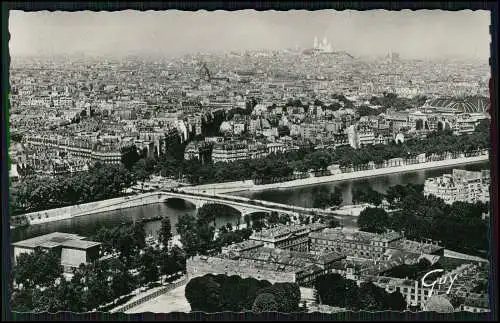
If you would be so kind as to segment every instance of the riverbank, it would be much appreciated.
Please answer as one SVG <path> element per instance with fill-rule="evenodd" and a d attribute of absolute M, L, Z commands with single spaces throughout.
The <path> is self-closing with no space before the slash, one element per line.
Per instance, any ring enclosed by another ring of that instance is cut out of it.
<path fill-rule="evenodd" d="M 397 173 L 401 173 L 429 169 L 443 168 L 453 166 L 478 163 L 488 161 L 488 154 L 471 157 L 467 157 L 427 162 L 415 164 L 382 168 L 337 174 L 319 177 L 312 177 L 290 181 L 261 185 L 256 185 L 248 181 L 202 185 L 198 186 L 184 187 L 183 190 L 193 192 L 205 191 L 206 193 L 223 194 L 227 194 L 246 191 L 260 191 L 272 189 L 285 189 L 297 187 L 308 186 L 338 181 L 358 179 L 387 175 Z"/>
<path fill-rule="evenodd" d="M 19 215 L 19 217 L 24 217 L 28 220 L 29 225 L 33 225 L 59 221 L 74 218 L 80 216 L 94 214 L 111 211 L 147 205 L 157 203 L 161 200 L 161 196 L 157 193 L 147 193 L 110 199 L 82 204 L 53 209 L 34 212 Z"/>
<path fill-rule="evenodd" d="M 370 177 L 382 176 L 393 173 L 404 172 L 408 172 L 425 169 L 450 167 L 458 165 L 479 163 L 489 160 L 487 155 L 480 156 L 447 160 L 370 170 L 339 174 L 321 177 L 314 177 L 287 182 L 262 185 L 256 185 L 250 180 L 227 183 L 221 183 L 196 186 L 185 186 L 181 190 L 188 192 L 192 192 L 216 195 L 219 194 L 227 194 L 244 191 L 257 191 L 269 189 L 289 188 L 303 186 L 307 186 L 331 182 Z M 30 225 L 34 225 L 65 220 L 85 215 L 97 214 L 103 212 L 120 210 L 129 208 L 154 204 L 162 201 L 161 196 L 157 193 L 152 192 L 128 196 L 71 206 L 29 213 L 20 216 L 26 218 Z M 347 213 L 351 213 L 350 209 Z"/>

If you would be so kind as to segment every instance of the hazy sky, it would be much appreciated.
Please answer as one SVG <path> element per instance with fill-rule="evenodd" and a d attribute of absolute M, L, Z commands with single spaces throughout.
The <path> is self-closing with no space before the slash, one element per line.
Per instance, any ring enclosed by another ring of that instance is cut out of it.
<path fill-rule="evenodd" d="M 433 58 L 453 55 L 470 58 L 488 59 L 490 51 L 489 46 L 491 38 L 489 33 L 490 15 L 488 11 L 465 11 L 453 12 L 424 10 L 416 11 L 336 11 L 332 10 L 310 11 L 267 11 L 259 12 L 252 10 L 232 11 L 199 12 L 167 11 L 162 12 L 152 11 L 144 12 L 127 10 L 119 12 L 50 12 L 46 11 L 36 12 L 10 11 L 9 30 L 11 34 L 10 47 L 11 55 L 41 55 L 83 53 L 90 55 L 164 54 L 173 55 L 203 51 L 213 51 L 293 48 L 297 45 L 302 48 L 311 47 L 315 35 L 321 40 L 325 35 L 336 50 L 345 50 L 354 55 L 384 55 L 391 51 L 398 52 L 405 58 Z"/>

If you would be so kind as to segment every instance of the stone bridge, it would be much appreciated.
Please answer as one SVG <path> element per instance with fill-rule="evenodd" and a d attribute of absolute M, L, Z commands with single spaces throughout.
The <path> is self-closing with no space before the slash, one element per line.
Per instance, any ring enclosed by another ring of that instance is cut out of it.
<path fill-rule="evenodd" d="M 171 199 L 181 199 L 194 205 L 199 208 L 206 204 L 218 204 L 230 206 L 240 212 L 242 217 L 248 214 L 260 212 L 264 212 L 269 213 L 275 211 L 275 212 L 288 214 L 292 216 L 301 214 L 308 215 L 319 215 L 332 216 L 339 215 L 329 210 L 305 208 L 291 205 L 280 204 L 261 200 L 254 200 L 242 197 L 218 194 L 190 193 L 179 191 L 159 191 L 158 193 L 160 198 L 164 201 Z"/>

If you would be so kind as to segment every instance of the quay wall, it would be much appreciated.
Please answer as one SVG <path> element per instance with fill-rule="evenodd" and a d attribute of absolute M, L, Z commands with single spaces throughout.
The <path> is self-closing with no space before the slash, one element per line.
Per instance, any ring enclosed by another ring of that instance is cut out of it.
<path fill-rule="evenodd" d="M 79 216 L 117 210 L 122 209 L 153 204 L 163 201 L 161 193 L 146 193 L 138 195 L 122 197 L 87 203 L 59 208 L 28 213 L 18 216 L 24 217 L 29 221 L 30 225 L 38 224 L 56 221 L 73 218 Z"/>
<path fill-rule="evenodd" d="M 196 186 L 187 186 L 182 189 L 187 192 L 195 192 L 206 191 L 206 193 L 225 194 L 247 191 L 260 191 L 272 189 L 280 189 L 315 185 L 330 182 L 358 179 L 380 176 L 396 173 L 408 172 L 429 169 L 441 168 L 488 161 L 489 157 L 487 151 L 478 156 L 455 158 L 396 166 L 390 166 L 382 168 L 364 170 L 340 173 L 331 175 L 316 177 L 311 177 L 289 181 L 260 185 L 253 184 L 253 181 L 243 181 L 215 184 L 208 184 Z"/>
<path fill-rule="evenodd" d="M 201 193 L 201 195 L 220 194 L 250 190 L 261 190 L 281 188 L 288 188 L 312 185 L 336 181 L 363 178 L 401 172 L 405 172 L 425 169 L 438 168 L 480 162 L 488 160 L 488 154 L 478 156 L 450 159 L 400 166 L 344 173 L 320 177 L 313 177 L 286 182 L 263 185 L 255 185 L 252 180 L 182 187 L 182 191 Z M 40 211 L 23 214 L 18 216 L 26 218 L 30 225 L 38 224 L 68 219 L 79 216 L 153 204 L 163 201 L 161 193 L 155 192 L 122 197 L 82 204 L 47 210 Z M 274 203 L 269 202 L 270 205 Z"/>

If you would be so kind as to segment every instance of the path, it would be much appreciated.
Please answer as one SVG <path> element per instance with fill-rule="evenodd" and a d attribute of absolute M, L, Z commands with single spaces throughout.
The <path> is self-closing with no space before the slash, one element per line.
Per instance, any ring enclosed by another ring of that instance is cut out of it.
<path fill-rule="evenodd" d="M 129 310 L 124 313 L 128 314 L 133 313 L 142 313 L 146 312 L 161 313 L 178 312 L 182 312 L 189 313 L 191 310 L 190 306 L 184 295 L 185 289 L 186 284 L 174 289 L 162 295 Z"/>

